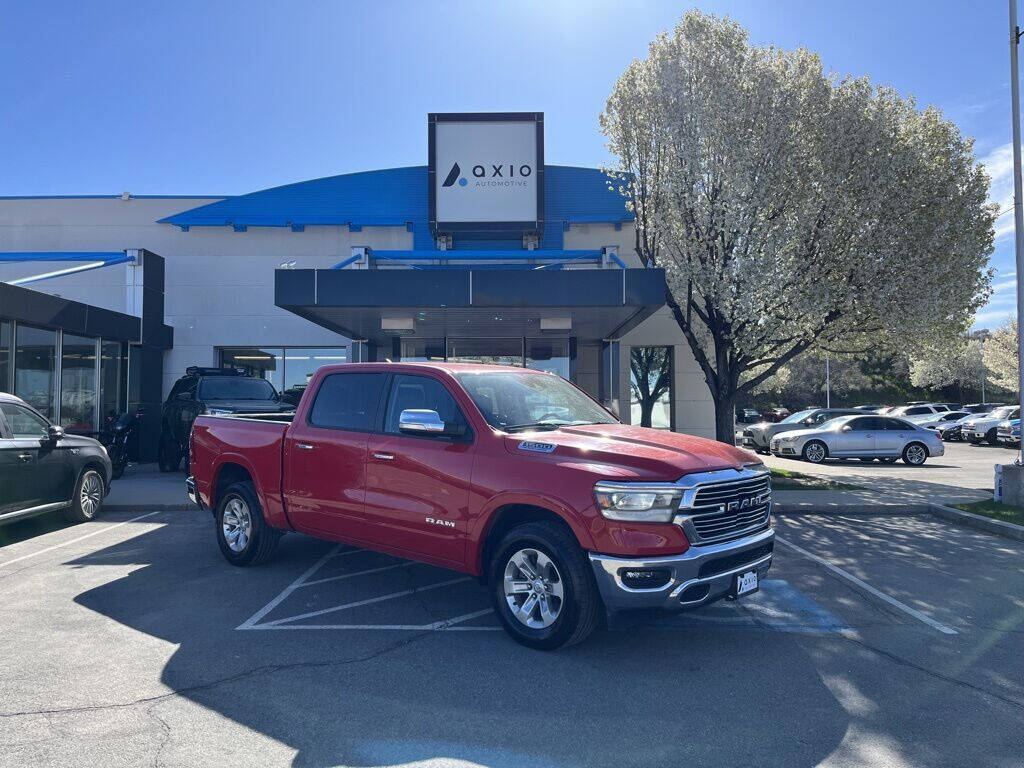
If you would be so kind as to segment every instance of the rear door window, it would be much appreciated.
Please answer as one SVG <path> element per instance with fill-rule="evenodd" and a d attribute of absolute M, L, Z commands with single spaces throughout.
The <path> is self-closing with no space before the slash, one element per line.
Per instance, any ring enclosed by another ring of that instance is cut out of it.
<path fill-rule="evenodd" d="M 338 373 L 325 377 L 316 395 L 309 417 L 309 423 L 315 426 L 354 431 L 368 432 L 373 430 L 377 411 L 385 381 L 385 373 Z"/>

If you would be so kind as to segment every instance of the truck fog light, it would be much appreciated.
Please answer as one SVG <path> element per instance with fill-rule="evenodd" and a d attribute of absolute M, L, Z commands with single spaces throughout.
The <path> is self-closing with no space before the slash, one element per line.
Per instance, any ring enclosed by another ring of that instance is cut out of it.
<path fill-rule="evenodd" d="M 671 571 L 664 569 L 625 569 L 620 569 L 619 574 L 623 584 L 632 589 L 656 589 L 667 585 L 671 578 Z"/>

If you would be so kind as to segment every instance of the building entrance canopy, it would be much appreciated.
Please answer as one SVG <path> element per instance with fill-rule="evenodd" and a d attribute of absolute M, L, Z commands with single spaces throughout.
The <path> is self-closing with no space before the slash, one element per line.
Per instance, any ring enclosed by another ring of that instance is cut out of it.
<path fill-rule="evenodd" d="M 665 287 L 663 269 L 585 269 L 560 271 L 468 268 L 451 270 L 379 269 L 277 270 L 275 276 L 275 301 L 276 305 L 350 338 L 388 345 L 394 337 L 442 338 L 447 337 L 474 338 L 535 337 L 552 334 L 594 341 L 616 339 L 636 326 L 664 305 Z"/>

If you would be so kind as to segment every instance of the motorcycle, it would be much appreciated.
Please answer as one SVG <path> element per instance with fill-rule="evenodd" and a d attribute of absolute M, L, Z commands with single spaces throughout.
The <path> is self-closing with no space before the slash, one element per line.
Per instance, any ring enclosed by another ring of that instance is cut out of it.
<path fill-rule="evenodd" d="M 107 427 L 100 436 L 100 441 L 106 448 L 113 467 L 112 479 L 119 479 L 123 474 L 128 462 L 128 447 L 131 439 L 138 427 L 140 413 L 120 413 L 116 418 L 108 419 Z"/>

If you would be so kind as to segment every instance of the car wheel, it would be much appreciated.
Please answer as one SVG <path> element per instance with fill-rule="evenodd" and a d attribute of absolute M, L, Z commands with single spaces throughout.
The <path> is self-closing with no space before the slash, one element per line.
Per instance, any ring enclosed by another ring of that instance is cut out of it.
<path fill-rule="evenodd" d="M 985 440 L 990 446 L 998 446 L 999 442 L 997 436 L 997 432 L 996 428 L 992 428 L 986 433 Z"/>
<path fill-rule="evenodd" d="M 75 522 L 86 522 L 93 519 L 100 511 L 105 493 L 105 487 L 102 475 L 95 469 L 86 467 L 79 476 L 75 486 L 71 506 L 65 513 L 68 520 Z"/>
<path fill-rule="evenodd" d="M 283 532 L 266 525 L 255 489 L 250 481 L 232 484 L 219 501 L 216 516 L 216 532 L 218 544 L 225 558 L 231 565 L 242 566 L 258 565 L 267 561 L 273 554 Z"/>
<path fill-rule="evenodd" d="M 921 443 L 914 442 L 907 445 L 904 449 L 902 456 L 904 462 L 910 465 L 917 466 L 924 464 L 928 456 L 927 448 Z"/>
<path fill-rule="evenodd" d="M 590 563 L 572 534 L 559 524 L 535 521 L 519 526 L 507 533 L 499 544 L 489 569 L 489 580 L 495 611 L 508 634 L 518 643 L 535 649 L 552 650 L 582 641 L 596 628 L 602 615 L 602 607 Z"/>
<path fill-rule="evenodd" d="M 158 465 L 161 472 L 173 472 L 178 470 L 181 459 L 180 451 L 173 436 L 169 430 L 162 430 L 158 450 Z"/>
<path fill-rule="evenodd" d="M 816 440 L 812 440 L 805 445 L 802 452 L 802 456 L 804 460 L 814 464 L 820 464 L 828 457 L 828 448 L 822 441 Z"/>

